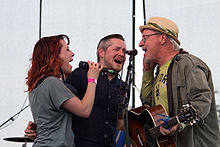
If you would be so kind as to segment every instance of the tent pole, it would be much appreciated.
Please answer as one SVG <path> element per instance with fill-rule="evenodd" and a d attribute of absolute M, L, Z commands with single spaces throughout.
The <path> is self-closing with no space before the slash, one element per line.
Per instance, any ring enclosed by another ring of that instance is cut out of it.
<path fill-rule="evenodd" d="M 132 15 L 132 49 L 135 49 L 135 16 L 136 18 L 135 13 L 135 0 L 133 0 L 133 4 Z M 133 81 L 132 86 L 132 108 L 135 108 L 135 55 L 133 58 L 133 66 L 132 77 Z"/>
<path fill-rule="evenodd" d="M 40 0 L 40 11 L 39 24 L 39 39 L 41 39 L 41 26 L 42 12 L 42 0 Z"/>
<path fill-rule="evenodd" d="M 143 13 L 144 21 L 144 25 L 146 25 L 146 18 L 145 5 L 145 0 L 143 0 Z"/>

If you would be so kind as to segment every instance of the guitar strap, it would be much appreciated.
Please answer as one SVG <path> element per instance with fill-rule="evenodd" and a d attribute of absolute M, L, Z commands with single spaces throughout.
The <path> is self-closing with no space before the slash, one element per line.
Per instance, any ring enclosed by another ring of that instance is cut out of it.
<path fill-rule="evenodd" d="M 38 81 L 34 87 L 34 89 L 33 90 L 37 88 L 48 76 L 44 75 L 46 76 L 44 76 L 38 80 Z"/>
<path fill-rule="evenodd" d="M 170 131 L 170 127 L 168 123 L 168 120 L 170 120 L 170 117 L 162 114 L 158 114 L 161 116 L 165 117 L 165 119 L 162 118 L 157 120 L 158 122 L 163 121 L 164 121 L 165 124 L 169 131 Z"/>

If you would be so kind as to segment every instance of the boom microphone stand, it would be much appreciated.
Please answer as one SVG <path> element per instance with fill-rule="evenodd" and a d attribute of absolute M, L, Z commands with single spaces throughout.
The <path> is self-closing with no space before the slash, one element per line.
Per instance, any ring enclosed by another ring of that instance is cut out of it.
<path fill-rule="evenodd" d="M 125 80 L 126 85 L 125 92 L 124 90 L 125 96 L 124 108 L 125 110 L 125 122 L 124 120 L 125 124 L 126 140 L 126 146 L 129 147 L 131 143 L 130 142 L 129 134 L 128 125 L 128 110 L 129 98 L 127 93 L 128 91 L 128 89 L 130 89 L 132 83 L 134 82 L 132 78 L 133 77 L 132 75 L 133 71 L 132 73 L 133 69 L 133 59 L 136 54 L 137 54 L 137 49 L 136 51 L 135 49 L 131 52 L 126 53 L 130 55 L 129 60 L 129 64 L 127 68 L 126 82 Z"/>
<path fill-rule="evenodd" d="M 30 106 L 28 104 L 27 106 L 23 108 L 18 112 L 7 120 L 5 122 L 0 125 L 0 130 L 2 126 L 3 126 L 10 121 L 14 121 L 16 116 L 18 115 L 24 110 L 28 107 Z"/>
<path fill-rule="evenodd" d="M 27 142 L 34 142 L 30 139 L 25 137 L 13 137 L 9 138 L 5 138 L 3 139 L 7 141 L 20 142 L 24 142 L 24 144 L 22 144 L 22 147 L 27 147 Z M 14 121 L 16 116 L 17 116 L 23 111 L 30 106 L 28 105 L 23 108 L 18 112 L 11 117 L 3 123 L 0 125 L 0 130 L 1 128 L 2 127 L 7 123 L 10 121 L 14 122 L 12 121 Z"/>

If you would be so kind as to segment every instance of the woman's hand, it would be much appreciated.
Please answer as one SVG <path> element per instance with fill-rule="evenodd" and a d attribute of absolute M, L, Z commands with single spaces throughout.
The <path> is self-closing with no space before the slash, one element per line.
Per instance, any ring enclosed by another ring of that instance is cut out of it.
<path fill-rule="evenodd" d="M 87 74 L 88 78 L 89 80 L 89 78 L 93 78 L 97 80 L 99 76 L 100 71 L 103 69 L 103 66 L 99 65 L 99 63 L 96 63 L 88 61 L 89 69 Z"/>

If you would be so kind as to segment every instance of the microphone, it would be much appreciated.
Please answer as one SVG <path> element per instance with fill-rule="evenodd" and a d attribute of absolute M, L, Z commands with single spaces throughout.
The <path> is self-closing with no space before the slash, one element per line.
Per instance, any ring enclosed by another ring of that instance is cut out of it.
<path fill-rule="evenodd" d="M 138 52 L 136 51 L 138 50 L 135 49 L 131 50 L 126 50 L 125 52 L 126 54 L 136 56 Z"/>
<path fill-rule="evenodd" d="M 89 67 L 88 63 L 84 61 L 80 61 L 79 64 L 79 68 L 88 69 L 89 69 Z M 112 74 L 118 74 L 118 72 L 113 70 L 110 70 L 106 68 L 103 68 L 102 70 Z"/>

